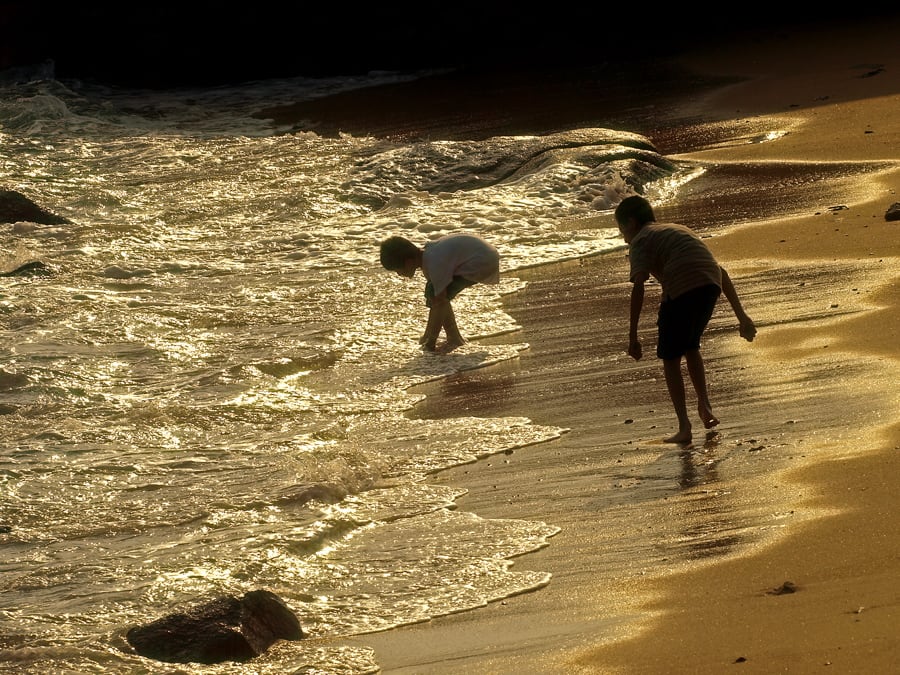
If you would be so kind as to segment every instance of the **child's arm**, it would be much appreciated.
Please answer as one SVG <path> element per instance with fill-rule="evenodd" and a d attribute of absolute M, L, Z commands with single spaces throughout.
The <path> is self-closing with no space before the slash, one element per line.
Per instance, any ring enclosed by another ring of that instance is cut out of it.
<path fill-rule="evenodd" d="M 642 345 L 638 337 L 638 325 L 644 299 L 644 285 L 647 279 L 647 275 L 639 275 L 634 278 L 630 299 L 629 343 L 628 349 L 627 353 L 636 360 L 642 359 Z"/>
<path fill-rule="evenodd" d="M 722 277 L 722 290 L 729 302 L 739 323 L 739 332 L 741 337 L 751 342 L 757 334 L 757 330 L 754 323 L 744 310 L 732 281 L 726 270 L 720 266 Z"/>

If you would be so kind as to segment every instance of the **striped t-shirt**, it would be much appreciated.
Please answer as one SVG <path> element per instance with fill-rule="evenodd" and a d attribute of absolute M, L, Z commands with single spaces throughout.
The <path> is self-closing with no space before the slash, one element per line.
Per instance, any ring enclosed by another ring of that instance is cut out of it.
<path fill-rule="evenodd" d="M 662 287 L 662 299 L 672 299 L 692 289 L 711 284 L 721 287 L 721 268 L 704 242 L 688 227 L 677 224 L 666 224 L 651 222 L 642 226 L 630 243 L 630 278 L 632 282 L 638 273 L 645 272 L 657 279 Z"/>

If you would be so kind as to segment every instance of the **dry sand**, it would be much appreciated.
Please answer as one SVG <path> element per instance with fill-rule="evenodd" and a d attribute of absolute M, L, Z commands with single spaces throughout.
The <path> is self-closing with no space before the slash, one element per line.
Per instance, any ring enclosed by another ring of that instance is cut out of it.
<path fill-rule="evenodd" d="M 708 243 L 729 270 L 761 334 L 751 346 L 737 338 L 734 318 L 718 309 L 703 347 L 721 432 L 684 449 L 655 442 L 673 430 L 674 421 L 656 360 L 633 362 L 624 356 L 627 316 L 626 263 L 614 254 L 523 273 L 529 287 L 507 299 L 507 308 L 523 328 L 515 338 L 531 345 L 516 364 L 474 371 L 423 389 L 428 395 L 419 415 L 519 415 L 572 430 L 559 440 L 442 473 L 431 479 L 468 488 L 458 507 L 486 517 L 538 519 L 563 528 L 546 549 L 518 558 L 512 567 L 552 572 L 548 587 L 475 610 L 353 640 L 374 649 L 384 673 L 896 673 L 900 657 L 900 428 L 897 422 L 900 333 L 900 222 L 885 222 L 884 214 L 900 195 L 900 21 L 754 37 L 689 53 L 680 63 L 699 75 L 751 78 L 698 92 L 672 106 L 651 107 L 642 129 L 667 154 L 708 165 L 709 171 L 659 217 L 698 226 L 732 224 Z M 648 304 L 643 325 L 646 345 L 652 340 L 652 304 Z"/>

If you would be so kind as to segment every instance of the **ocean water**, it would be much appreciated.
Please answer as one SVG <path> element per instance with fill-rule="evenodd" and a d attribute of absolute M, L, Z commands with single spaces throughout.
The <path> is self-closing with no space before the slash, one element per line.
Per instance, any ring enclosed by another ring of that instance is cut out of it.
<path fill-rule="evenodd" d="M 308 639 L 278 643 L 251 664 L 162 665 L 170 673 L 365 673 L 379 670 L 375 654 L 347 644 L 346 638 L 474 608 L 548 585 L 549 574 L 516 570 L 513 557 L 551 545 L 556 526 L 530 518 L 497 521 L 454 508 L 459 491 L 425 484 L 423 477 L 451 466 L 557 438 L 568 431 L 518 418 L 415 419 L 407 414 L 421 399 L 413 385 L 516 358 L 526 348 L 500 300 L 524 287 L 518 269 L 606 253 L 623 248 L 610 212 L 623 197 L 638 190 L 663 203 L 699 170 L 659 155 L 646 137 L 592 127 L 541 136 L 497 137 L 476 141 L 415 141 L 293 133 L 251 115 L 263 108 L 397 80 L 395 73 L 349 78 L 272 80 L 204 90 L 133 91 L 45 79 L 0 88 L 0 188 L 18 191 L 74 223 L 50 226 L 24 222 L 0 225 L 0 270 L 39 259 L 49 274 L 0 279 L 0 669 L 21 673 L 160 673 L 161 665 L 134 654 L 125 639 L 126 630 L 214 596 L 265 588 L 279 595 L 297 615 Z M 379 268 L 378 243 L 398 233 L 420 243 L 456 230 L 477 232 L 501 251 L 501 285 L 468 288 L 453 304 L 467 345 L 447 355 L 424 353 L 417 346 L 425 318 L 422 275 L 410 281 Z"/>

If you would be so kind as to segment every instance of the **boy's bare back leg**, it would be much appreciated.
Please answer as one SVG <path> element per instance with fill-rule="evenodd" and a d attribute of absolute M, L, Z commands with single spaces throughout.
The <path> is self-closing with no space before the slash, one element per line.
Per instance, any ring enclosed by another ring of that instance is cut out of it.
<path fill-rule="evenodd" d="M 687 414 L 684 381 L 681 369 L 681 358 L 675 359 L 663 359 L 664 373 L 668 391 L 678 419 L 679 429 L 676 434 L 663 440 L 668 443 L 689 443 L 692 439 L 692 427 Z"/>
<path fill-rule="evenodd" d="M 690 377 L 698 399 L 698 413 L 706 429 L 710 429 L 718 425 L 719 421 L 714 414 L 712 410 L 708 395 L 705 373 L 705 366 L 699 349 L 686 352 L 685 359 Z"/>
<path fill-rule="evenodd" d="M 446 344 L 443 346 L 442 351 L 449 351 L 466 343 L 458 329 L 452 304 L 449 303 L 443 325 L 446 337 Z"/>

